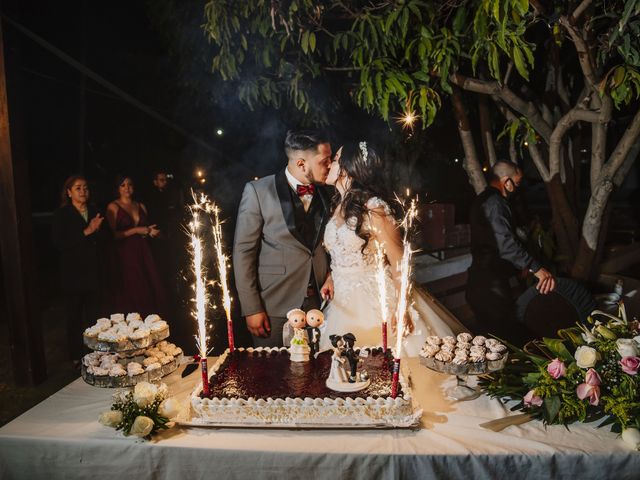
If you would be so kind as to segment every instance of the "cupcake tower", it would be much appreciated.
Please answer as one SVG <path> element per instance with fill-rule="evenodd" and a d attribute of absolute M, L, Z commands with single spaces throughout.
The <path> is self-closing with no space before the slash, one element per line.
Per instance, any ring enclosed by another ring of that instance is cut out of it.
<path fill-rule="evenodd" d="M 143 320 L 138 313 L 129 313 L 126 317 L 122 314 L 113 314 L 108 318 L 101 318 L 93 326 L 86 329 L 83 336 L 85 345 L 95 351 L 84 356 L 82 363 L 82 377 L 89 384 L 101 387 L 123 387 L 132 386 L 141 381 L 155 381 L 174 371 L 180 363 L 183 356 L 182 348 L 163 340 L 169 336 L 169 325 L 157 315 L 149 315 Z"/>
<path fill-rule="evenodd" d="M 422 363 L 434 370 L 455 375 L 480 374 L 503 369 L 507 358 L 507 347 L 497 340 L 480 336 L 473 337 L 470 333 L 461 333 L 457 337 L 449 336 L 443 337 L 433 336 L 427 337 L 426 342 L 420 353 Z"/>

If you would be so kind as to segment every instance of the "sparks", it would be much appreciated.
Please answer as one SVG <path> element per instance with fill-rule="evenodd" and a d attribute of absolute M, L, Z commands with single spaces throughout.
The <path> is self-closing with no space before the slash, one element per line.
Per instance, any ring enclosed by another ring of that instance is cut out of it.
<path fill-rule="evenodd" d="M 198 330 L 196 337 L 196 344 L 198 349 L 202 371 L 202 383 L 203 393 L 205 396 L 209 394 L 209 390 L 207 368 L 207 356 L 208 352 L 207 343 L 207 332 L 206 309 L 208 302 L 208 296 L 206 288 L 206 269 L 203 264 L 203 255 L 202 240 L 199 234 L 201 223 L 199 218 L 201 211 L 205 209 L 208 202 L 207 196 L 203 195 L 198 199 L 194 192 L 194 204 L 188 207 L 192 215 L 192 219 L 188 226 L 191 243 L 191 253 L 195 283 L 194 285 L 196 310 L 193 315 L 197 322 Z"/>
<path fill-rule="evenodd" d="M 402 125 L 404 129 L 410 130 L 412 131 L 415 125 L 415 123 L 419 117 L 415 111 L 406 110 L 401 116 L 397 118 L 398 123 Z"/>
<path fill-rule="evenodd" d="M 375 249 L 376 271 L 376 278 L 378 286 L 379 296 L 379 300 L 382 316 L 382 335 L 383 351 L 387 352 L 387 333 L 388 317 L 386 268 L 385 257 L 385 253 L 381 244 L 376 240 L 374 241 Z"/>
<path fill-rule="evenodd" d="M 209 212 L 213 215 L 213 225 L 212 229 L 214 241 L 214 246 L 216 257 L 216 262 L 219 275 L 219 281 L 222 292 L 222 304 L 226 315 L 228 331 L 228 345 L 230 353 L 234 351 L 233 325 L 231 315 L 231 304 L 232 300 L 230 296 L 228 285 L 228 261 L 229 257 L 224 253 L 222 234 L 222 223 L 219 218 L 219 207 L 214 203 L 208 207 Z"/>
<path fill-rule="evenodd" d="M 407 314 L 409 297 L 411 289 L 411 258 L 413 252 L 409 240 L 409 233 L 413 225 L 413 221 L 417 218 L 417 203 L 416 199 L 412 199 L 409 209 L 406 212 L 401 225 L 404 229 L 403 244 L 403 255 L 400 264 L 400 288 L 398 294 L 398 300 L 396 308 L 396 344 L 392 382 L 392 398 L 396 397 L 398 390 L 399 375 L 401 354 L 403 333 L 405 329 L 405 315 Z"/>

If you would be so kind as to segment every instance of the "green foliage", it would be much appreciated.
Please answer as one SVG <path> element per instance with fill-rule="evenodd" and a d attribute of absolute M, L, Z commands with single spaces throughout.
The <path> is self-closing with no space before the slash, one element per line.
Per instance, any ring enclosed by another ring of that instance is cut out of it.
<path fill-rule="evenodd" d="M 640 381 L 637 375 L 625 374 L 620 364 L 621 358 L 615 341 L 620 338 L 630 339 L 638 335 L 638 322 L 627 323 L 622 314 L 620 318 L 604 317 L 596 311 L 590 319 L 591 325 L 581 325 L 559 331 L 559 338 L 545 338 L 542 342 L 531 342 L 525 350 L 510 346 L 512 351 L 508 363 L 502 371 L 481 377 L 480 384 L 490 396 L 519 402 L 513 409 L 524 410 L 548 424 L 569 424 L 573 422 L 604 420 L 600 426 L 613 425 L 612 430 L 619 432 L 628 427 L 640 425 Z M 593 368 L 601 379 L 598 404 L 592 406 L 587 399 L 580 399 L 577 395 L 577 387 L 586 381 L 586 368 L 579 367 L 574 357 L 576 349 L 585 344 L 580 333 L 591 335 L 591 342 L 587 345 L 598 352 L 599 358 Z M 553 359 L 560 359 L 566 367 L 565 374 L 556 379 L 552 377 L 547 368 Z M 542 400 L 542 406 L 524 405 L 524 397 L 531 391 Z M 607 331 L 597 328 L 605 326 Z"/>

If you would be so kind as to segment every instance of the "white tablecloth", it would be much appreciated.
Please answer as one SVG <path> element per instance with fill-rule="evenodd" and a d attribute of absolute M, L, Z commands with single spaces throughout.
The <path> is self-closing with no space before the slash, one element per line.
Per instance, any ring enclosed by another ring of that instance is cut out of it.
<path fill-rule="evenodd" d="M 640 455 L 605 428 L 597 429 L 593 425 L 553 426 L 546 429 L 537 421 L 510 427 L 498 433 L 480 428 L 478 424 L 508 415 L 509 410 L 499 402 L 484 396 L 469 402 L 453 402 L 445 398 L 443 389 L 454 384 L 454 378 L 426 370 L 414 359 L 409 359 L 414 385 L 414 395 L 424 410 L 421 430 L 287 430 L 179 428 L 161 433 L 150 442 L 126 437 L 96 422 L 100 413 L 109 409 L 112 391 L 90 386 L 78 379 L 10 423 L 0 429 L 0 479 L 72 479 L 156 479 L 285 478 L 326 479 L 351 478 L 367 480 L 381 478 L 506 478 L 636 479 L 640 478 Z M 175 373 L 165 379 L 173 394 L 186 399 L 200 376 L 198 371 L 183 380 Z"/>

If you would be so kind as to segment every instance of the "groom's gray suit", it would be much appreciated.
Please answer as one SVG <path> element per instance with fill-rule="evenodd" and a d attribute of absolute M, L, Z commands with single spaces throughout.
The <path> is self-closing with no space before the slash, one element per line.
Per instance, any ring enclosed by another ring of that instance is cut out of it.
<path fill-rule="evenodd" d="M 298 195 L 289 185 L 284 170 L 277 173 L 246 184 L 239 207 L 234 240 L 233 262 L 236 285 L 243 317 L 265 311 L 271 321 L 271 334 L 268 339 L 253 336 L 255 346 L 282 346 L 282 327 L 286 319 L 286 313 L 293 308 L 317 308 L 319 301 L 319 291 L 326 278 L 328 267 L 328 257 L 322 245 L 323 232 L 329 215 L 329 203 L 328 196 L 323 187 L 316 187 L 316 192 L 307 213 Z"/>

